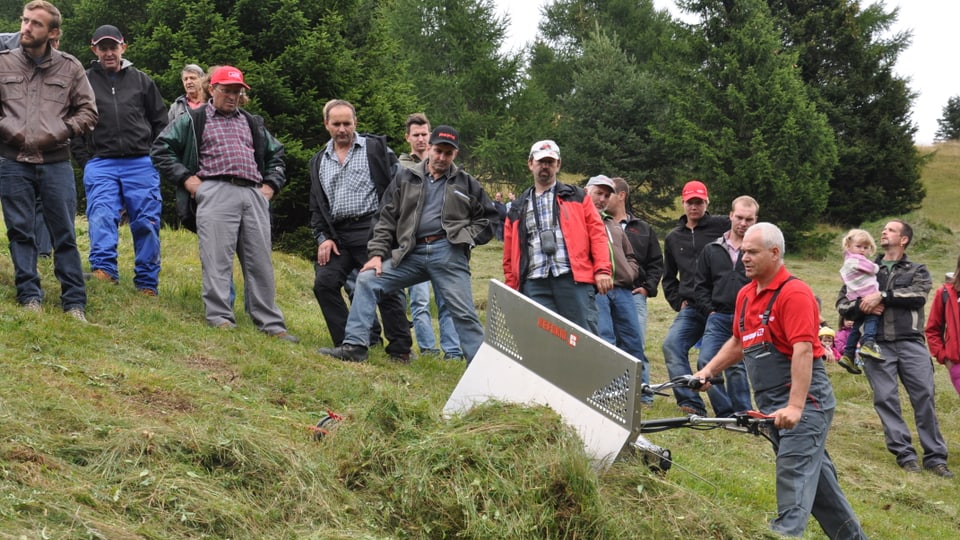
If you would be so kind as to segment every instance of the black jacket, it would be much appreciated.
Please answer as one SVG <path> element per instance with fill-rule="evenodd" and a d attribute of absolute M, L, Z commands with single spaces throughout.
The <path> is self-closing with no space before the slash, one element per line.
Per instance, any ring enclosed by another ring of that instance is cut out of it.
<path fill-rule="evenodd" d="M 742 261 L 742 254 L 738 254 L 735 266 L 731 260 L 722 237 L 705 246 L 698 257 L 695 278 L 695 297 L 697 310 L 706 317 L 712 312 L 730 314 L 734 312 L 738 293 L 742 287 L 751 281 L 745 274 L 745 270 Z"/>
<path fill-rule="evenodd" d="M 666 299 L 674 310 L 679 312 L 683 301 L 695 302 L 694 283 L 697 257 L 704 246 L 715 240 L 730 228 L 730 219 L 726 216 L 713 216 L 708 213 L 701 219 L 693 230 L 686 227 L 687 219 L 685 215 L 680 218 L 677 225 L 666 237 L 664 243 L 664 273 L 662 284 Z"/>
<path fill-rule="evenodd" d="M 337 240 L 338 236 L 332 220 L 330 203 L 320 181 L 320 166 L 326 146 L 312 157 L 309 163 L 309 169 L 311 180 L 310 202 L 311 218 L 311 225 L 315 239 L 320 243 L 327 239 Z M 383 195 L 395 175 L 401 168 L 397 157 L 393 150 L 388 146 L 386 136 L 371 134 L 358 134 L 366 139 L 366 152 L 371 176 L 377 195 L 378 199 L 382 201 Z"/>
<path fill-rule="evenodd" d="M 167 110 L 156 84 L 150 77 L 135 68 L 124 59 L 121 68 L 113 78 L 101 68 L 99 61 L 94 61 L 86 74 L 96 97 L 99 118 L 96 128 L 92 131 L 73 138 L 71 142 L 72 153 L 81 169 L 92 157 L 111 158 L 147 156 L 156 137 L 161 133 L 168 123 Z"/>
<path fill-rule="evenodd" d="M 663 261 L 663 256 L 659 242 L 655 232 L 649 224 L 642 220 L 629 216 L 624 231 L 633 248 L 636 257 L 639 263 L 639 269 L 638 276 L 634 283 L 634 288 L 645 288 L 649 298 L 657 296 L 660 282 L 664 270 Z"/>

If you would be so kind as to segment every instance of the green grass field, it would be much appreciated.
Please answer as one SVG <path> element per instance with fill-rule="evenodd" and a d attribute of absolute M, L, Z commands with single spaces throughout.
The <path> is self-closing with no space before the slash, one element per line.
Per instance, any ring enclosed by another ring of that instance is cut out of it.
<path fill-rule="evenodd" d="M 465 365 L 423 358 L 408 366 L 391 364 L 378 349 L 366 365 L 346 364 L 314 354 L 315 348 L 331 344 L 311 290 L 314 275 L 309 261 L 277 253 L 275 259 L 279 303 L 301 344 L 293 345 L 261 336 L 242 313 L 235 331 L 211 329 L 204 323 L 195 235 L 164 229 L 160 298 L 141 297 L 132 288 L 132 242 L 125 228 L 121 242 L 121 284 L 89 283 L 88 326 L 81 326 L 59 311 L 51 261 L 40 261 L 46 297 L 43 315 L 17 310 L 7 246 L 0 247 L 0 468 L 0 538 L 307 538 L 330 539 L 435 538 L 574 539 L 639 538 L 774 538 L 765 527 L 775 510 L 772 451 L 764 440 L 724 431 L 698 432 L 680 430 L 651 435 L 649 440 L 672 450 L 677 464 L 666 476 L 655 476 L 637 461 L 623 460 L 600 474 L 592 469 L 578 441 L 551 411 L 493 404 L 448 422 L 439 413 Z M 960 481 L 902 473 L 886 450 L 866 379 L 828 365 L 840 404 L 828 444 L 846 493 L 870 537 L 876 539 L 960 538 Z M 906 217 L 919 232 L 911 256 L 927 265 L 938 283 L 957 261 L 960 215 L 955 211 L 960 145 L 941 145 L 923 176 L 929 192 L 923 209 Z M 839 284 L 839 228 L 821 227 L 833 239 L 818 259 L 788 257 L 788 268 L 811 284 L 830 310 Z M 960 440 L 960 402 L 944 368 L 937 366 L 936 379 L 941 428 L 950 446 Z M 659 345 L 674 315 L 660 296 L 650 304 L 648 347 L 655 381 L 666 376 Z M 473 258 L 475 300 L 483 311 L 489 278 L 502 278 L 499 243 L 477 249 Z M 346 416 L 338 429 L 318 442 L 310 428 L 329 409 Z M 659 398 L 646 416 L 675 416 L 672 398 Z M 86 223 L 77 221 L 82 254 L 86 252 Z M 813 520 L 805 538 L 824 538 Z M 950 465 L 960 473 L 960 462 L 952 455 Z M 864 227 L 878 233 L 881 221 Z"/>

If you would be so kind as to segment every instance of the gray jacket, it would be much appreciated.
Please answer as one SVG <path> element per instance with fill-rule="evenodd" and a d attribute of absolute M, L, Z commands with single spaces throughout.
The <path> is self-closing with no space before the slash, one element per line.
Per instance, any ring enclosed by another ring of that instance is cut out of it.
<path fill-rule="evenodd" d="M 428 159 L 411 168 L 401 168 L 383 195 L 379 218 L 374 227 L 372 239 L 368 243 L 368 256 L 391 257 L 396 266 L 416 245 L 416 232 L 423 209 L 425 195 L 423 187 L 427 176 L 426 168 Z M 448 170 L 442 210 L 441 223 L 449 241 L 453 244 L 464 244 L 472 247 L 486 243 L 493 237 L 492 224 L 497 218 L 497 213 L 491 201 L 476 179 L 455 165 Z"/>

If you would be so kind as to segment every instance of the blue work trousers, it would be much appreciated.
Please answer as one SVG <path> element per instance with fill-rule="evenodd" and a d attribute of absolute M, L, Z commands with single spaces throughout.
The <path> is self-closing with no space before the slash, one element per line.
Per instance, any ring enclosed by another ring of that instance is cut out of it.
<path fill-rule="evenodd" d="M 161 213 L 162 209 L 159 174 L 153 166 L 149 156 L 122 158 L 94 158 L 88 161 L 84 169 L 84 185 L 87 203 L 86 213 L 89 225 L 90 247 L 89 261 L 91 270 L 102 270 L 115 279 L 119 279 L 118 258 L 118 232 L 122 210 L 126 211 L 133 240 L 134 256 L 134 284 L 136 288 L 157 291 L 161 261 L 160 244 Z"/>

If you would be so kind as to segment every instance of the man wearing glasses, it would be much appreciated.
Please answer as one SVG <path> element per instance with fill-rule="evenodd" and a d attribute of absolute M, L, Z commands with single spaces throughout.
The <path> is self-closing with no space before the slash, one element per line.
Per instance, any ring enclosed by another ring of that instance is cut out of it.
<path fill-rule="evenodd" d="M 668 373 L 671 378 L 691 373 L 689 351 L 701 338 L 705 329 L 706 317 L 696 309 L 695 278 L 698 255 L 705 246 L 714 241 L 730 228 L 729 218 L 710 215 L 707 210 L 709 202 L 707 187 L 697 179 L 685 183 L 682 192 L 684 214 L 679 220 L 677 225 L 664 239 L 664 271 L 662 286 L 666 298 L 672 308 L 678 313 L 666 336 L 662 348 Z M 706 415 L 705 404 L 696 391 L 683 388 L 674 388 L 674 394 L 678 405 L 686 414 Z"/>
<path fill-rule="evenodd" d="M 157 296 L 160 267 L 160 233 L 161 207 L 160 178 L 149 157 L 150 145 L 167 124 L 166 106 L 154 81 L 122 57 L 127 46 L 119 29 L 111 25 L 102 25 L 94 32 L 90 48 L 98 58 L 85 73 L 95 93 L 100 117 L 95 131 L 72 138 L 71 147 L 74 158 L 83 170 L 83 176 L 90 241 L 89 261 L 91 269 L 90 277 L 112 283 L 119 282 L 118 255 L 118 230 L 123 210 L 127 213 L 134 246 L 134 287 L 145 296 Z"/>
<path fill-rule="evenodd" d="M 283 145 L 265 128 L 263 119 L 238 108 L 241 99 L 248 87 L 240 70 L 231 66 L 223 66 L 211 76 L 212 98 L 207 105 L 179 116 L 156 138 L 150 154 L 161 175 L 177 183 L 197 201 L 196 221 L 202 267 L 202 293 L 208 325 L 229 330 L 237 325 L 230 300 L 234 254 L 238 256 L 242 269 L 245 288 L 245 308 L 258 330 L 276 338 L 295 343 L 300 340 L 287 333 L 283 316 L 275 302 L 275 282 L 271 256 L 272 249 L 269 201 L 286 183 Z"/>
<path fill-rule="evenodd" d="M 60 36 L 61 14 L 56 7 L 44 0 L 34 0 L 24 6 L 21 19 L 20 48 L 0 53 L 0 142 L 0 186 L 0 197 L 9 241 L 10 256 L 14 265 L 17 300 L 24 310 L 41 313 L 43 294 L 37 269 L 37 246 L 34 231 L 38 197 L 42 203 L 45 220 L 52 237 L 55 273 L 61 284 L 61 303 L 63 310 L 79 321 L 85 322 L 86 294 L 74 223 L 77 197 L 73 170 L 70 161 L 68 139 L 84 134 L 96 125 L 98 115 L 94 95 L 79 63 L 74 57 L 56 50 L 50 42 Z"/>

